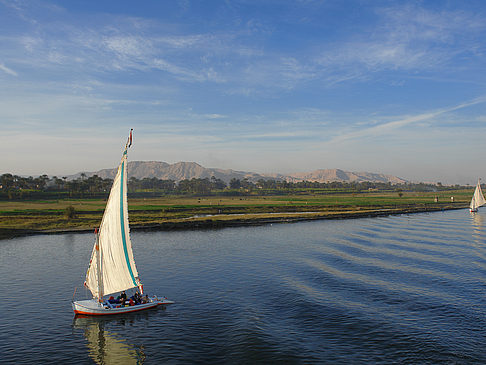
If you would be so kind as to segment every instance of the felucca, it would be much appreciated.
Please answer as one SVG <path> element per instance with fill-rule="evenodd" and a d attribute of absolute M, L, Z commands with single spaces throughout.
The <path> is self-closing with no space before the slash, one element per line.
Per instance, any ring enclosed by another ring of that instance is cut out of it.
<path fill-rule="evenodd" d="M 131 129 L 105 209 L 99 230 L 94 231 L 96 238 L 88 268 L 84 285 L 91 291 L 93 298 L 88 300 L 73 301 L 72 306 L 75 314 L 92 315 L 109 315 L 139 311 L 174 303 L 166 298 L 143 296 L 143 286 L 139 278 L 137 269 L 135 265 L 129 231 L 127 196 L 127 151 L 132 143 L 132 131 Z M 123 299 L 118 301 L 113 298 L 107 300 L 103 297 L 133 288 L 138 288 L 140 293 L 136 295 L 136 300 L 127 301 Z"/>
<path fill-rule="evenodd" d="M 479 179 L 473 196 L 470 205 L 470 212 L 477 212 L 479 207 L 480 207 L 485 204 L 486 204 L 486 201 L 483 195 L 480 184 L 480 180 Z"/>

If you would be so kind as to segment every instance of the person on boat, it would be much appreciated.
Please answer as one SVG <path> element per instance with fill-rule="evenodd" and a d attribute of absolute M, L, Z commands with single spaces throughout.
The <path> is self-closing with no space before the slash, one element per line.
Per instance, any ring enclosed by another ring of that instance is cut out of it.
<path fill-rule="evenodd" d="M 127 297 L 125 291 L 121 291 L 123 292 L 120 295 L 120 302 L 121 304 L 125 304 L 125 302 L 127 299 Z"/>
<path fill-rule="evenodd" d="M 135 304 L 136 305 L 141 303 L 141 298 L 138 292 L 135 292 L 129 299 L 129 300 L 134 302 Z"/>
<path fill-rule="evenodd" d="M 117 302 L 117 300 L 112 296 L 110 296 L 108 300 L 108 302 L 112 304 L 116 304 Z"/>

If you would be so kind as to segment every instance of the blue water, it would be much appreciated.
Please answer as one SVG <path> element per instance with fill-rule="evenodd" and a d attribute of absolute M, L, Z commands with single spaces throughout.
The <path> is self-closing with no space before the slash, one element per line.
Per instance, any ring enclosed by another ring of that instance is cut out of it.
<path fill-rule="evenodd" d="M 245 363 L 327 363 L 338 364 L 361 363 L 451 363 L 455 364 L 486 363 L 486 211 L 473 215 L 465 210 L 453 211 L 363 219 L 327 221 L 183 232 L 132 233 L 136 264 L 146 291 L 165 296 L 176 301 L 174 305 L 142 313 L 104 318 L 74 318 L 70 304 L 75 286 L 77 300 L 89 297 L 82 285 L 93 243 L 92 234 L 75 234 L 35 236 L 0 241 L 0 294 L 0 363 L 118 363 Z"/>

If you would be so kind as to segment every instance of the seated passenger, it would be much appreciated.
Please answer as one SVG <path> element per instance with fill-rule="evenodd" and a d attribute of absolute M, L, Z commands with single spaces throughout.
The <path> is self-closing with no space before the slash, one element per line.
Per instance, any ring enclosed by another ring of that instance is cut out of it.
<path fill-rule="evenodd" d="M 136 304 L 140 304 L 141 303 L 141 299 L 142 299 L 140 294 L 137 291 L 134 295 L 134 300 Z"/>
<path fill-rule="evenodd" d="M 111 300 L 106 300 L 104 303 L 105 306 L 103 306 L 107 309 L 110 308 L 110 309 L 114 308 L 114 307 L 110 301 Z"/>

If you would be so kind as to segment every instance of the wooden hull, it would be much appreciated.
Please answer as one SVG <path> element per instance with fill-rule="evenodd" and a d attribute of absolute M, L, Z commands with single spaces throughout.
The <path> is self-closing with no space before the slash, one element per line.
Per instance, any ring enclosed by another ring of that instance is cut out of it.
<path fill-rule="evenodd" d="M 73 310 L 76 315 L 88 315 L 93 316 L 108 315 L 112 315 L 128 313 L 141 311 L 149 309 L 154 308 L 160 305 L 165 305 L 172 304 L 175 302 L 165 299 L 159 299 L 155 297 L 150 298 L 150 302 L 144 304 L 140 304 L 131 306 L 117 307 L 110 307 L 105 304 L 99 302 L 94 299 L 88 300 L 76 301 L 72 303 Z"/>

